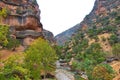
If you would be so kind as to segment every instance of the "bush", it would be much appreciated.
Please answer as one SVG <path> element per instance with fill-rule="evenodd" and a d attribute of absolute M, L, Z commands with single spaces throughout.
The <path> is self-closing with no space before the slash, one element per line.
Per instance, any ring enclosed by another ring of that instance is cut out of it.
<path fill-rule="evenodd" d="M 9 31 L 9 27 L 6 25 L 0 25 L 0 45 L 2 46 L 6 46 L 8 43 L 7 36 Z"/>
<path fill-rule="evenodd" d="M 101 65 L 97 65 L 93 70 L 92 75 L 93 80 L 113 80 L 114 76 L 114 71 L 111 69 L 113 68 L 106 64 L 99 64 Z"/>
<path fill-rule="evenodd" d="M 13 50 L 20 45 L 20 42 L 16 39 L 10 38 L 9 36 L 8 40 L 8 44 L 6 46 L 7 49 L 13 49 Z"/>
<path fill-rule="evenodd" d="M 84 54 L 87 58 L 95 60 L 97 62 L 94 62 L 94 64 L 98 64 L 104 61 L 105 59 L 105 53 L 103 52 L 99 43 L 94 43 L 92 44 L 85 50 L 85 54 Z"/>
<path fill-rule="evenodd" d="M 118 37 L 114 34 L 112 34 L 109 39 L 109 43 L 112 45 L 118 42 L 119 41 Z"/>
<path fill-rule="evenodd" d="M 16 39 L 14 39 L 9 36 L 10 34 L 9 30 L 9 26 L 7 25 L 0 25 L 0 45 L 8 49 L 16 48 L 16 47 L 20 45 L 20 42 Z"/>
<path fill-rule="evenodd" d="M 0 19 L 2 17 L 6 17 L 7 15 L 7 9 L 6 8 L 2 8 L 2 10 L 0 12 Z"/>
<path fill-rule="evenodd" d="M 25 61 L 24 60 L 23 56 L 25 55 L 19 56 L 21 55 L 15 54 L 17 55 L 12 55 L 9 59 L 3 62 L 4 64 L 4 68 L 0 69 L 0 79 L 5 80 L 24 80 L 29 77 L 29 70 L 24 68 L 23 64 L 24 65 L 25 64 L 21 61 Z"/>
<path fill-rule="evenodd" d="M 120 43 L 116 43 L 118 44 L 114 44 L 112 48 L 112 52 L 114 56 L 120 59 Z"/>

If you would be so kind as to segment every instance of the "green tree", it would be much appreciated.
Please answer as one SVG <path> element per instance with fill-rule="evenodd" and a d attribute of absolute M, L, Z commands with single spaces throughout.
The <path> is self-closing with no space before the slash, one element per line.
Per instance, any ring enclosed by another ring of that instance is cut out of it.
<path fill-rule="evenodd" d="M 12 38 L 8 35 L 10 35 L 9 28 L 9 26 L 7 25 L 0 25 L 0 45 L 8 49 L 12 49 L 13 47 L 13 49 L 19 46 L 20 44 L 20 42 L 16 39 Z"/>
<path fill-rule="evenodd" d="M 94 64 L 98 64 L 104 61 L 105 59 L 105 53 L 103 52 L 101 47 L 99 43 L 94 43 L 90 45 L 85 51 L 84 56 L 86 58 L 90 58 L 88 59 L 94 60 Z"/>
<path fill-rule="evenodd" d="M 11 56 L 6 60 L 4 61 L 0 61 L 4 64 L 4 68 L 1 68 L 0 66 L 0 79 L 5 80 L 29 80 L 30 79 L 29 74 L 29 70 L 24 68 L 23 66 L 24 64 L 24 54 L 19 53 L 21 54 L 18 53 L 16 54 L 15 54 Z"/>
<path fill-rule="evenodd" d="M 0 24 L 2 22 L 2 18 L 7 16 L 7 9 L 6 8 L 2 8 L 2 10 L 0 10 Z"/>
<path fill-rule="evenodd" d="M 114 55 L 118 58 L 120 59 L 120 43 L 116 43 L 118 44 L 113 45 L 112 50 L 113 55 Z"/>
<path fill-rule="evenodd" d="M 57 57 L 55 51 L 50 45 L 48 42 L 40 38 L 36 40 L 31 44 L 31 46 L 26 50 L 25 54 L 26 54 L 25 58 L 25 62 L 26 66 L 30 71 L 32 73 L 30 73 L 32 78 L 35 78 L 33 79 L 38 80 L 40 77 L 40 71 L 43 71 L 45 73 L 44 76 L 45 79 L 46 75 L 46 73 L 54 70 L 55 68 L 55 62 Z"/>
<path fill-rule="evenodd" d="M 59 58 L 63 58 L 61 56 L 62 52 L 62 48 L 64 47 L 61 46 L 55 45 L 53 46 L 55 50 L 57 53 L 56 53 Z"/>
<path fill-rule="evenodd" d="M 116 43 L 118 43 L 118 39 L 117 35 L 113 34 L 112 34 L 109 39 L 109 43 L 112 45 L 114 45 Z"/>
<path fill-rule="evenodd" d="M 7 36 L 9 31 L 9 27 L 6 25 L 0 25 L 0 45 L 5 46 L 8 44 Z"/>
<path fill-rule="evenodd" d="M 96 65 L 98 66 L 94 67 L 92 74 L 92 76 L 93 80 L 113 80 L 114 76 L 114 70 L 113 72 L 112 67 L 107 64 L 99 64 L 101 65 Z"/>

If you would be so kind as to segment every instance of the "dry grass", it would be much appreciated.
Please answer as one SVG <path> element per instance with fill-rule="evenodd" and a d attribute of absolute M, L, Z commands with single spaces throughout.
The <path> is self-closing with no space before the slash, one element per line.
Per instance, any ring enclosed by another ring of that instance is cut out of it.
<path fill-rule="evenodd" d="M 116 77 L 112 80 L 120 80 L 120 61 L 114 61 L 111 63 L 110 64 L 116 72 Z"/>

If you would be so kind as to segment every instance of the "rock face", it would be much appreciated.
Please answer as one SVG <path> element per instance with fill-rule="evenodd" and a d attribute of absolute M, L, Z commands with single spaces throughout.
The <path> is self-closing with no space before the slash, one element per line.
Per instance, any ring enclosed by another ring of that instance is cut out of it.
<path fill-rule="evenodd" d="M 76 26 L 73 27 L 69 29 L 69 33 L 67 29 L 65 32 L 64 32 L 56 36 L 56 39 L 58 44 L 63 41 L 64 41 L 64 43 L 69 40 L 69 38 L 73 36 L 82 28 L 82 30 L 87 30 L 89 28 L 94 27 L 92 26 L 100 27 L 113 26 L 120 27 L 119 18 L 120 20 L 120 14 L 119 16 L 120 12 L 120 1 L 118 0 L 96 0 L 92 11 L 88 14 L 80 24 L 77 29 Z M 65 39 L 66 35 L 70 37 L 66 39 L 66 37 Z M 120 34 L 120 31 L 118 31 L 118 34 Z M 118 19 L 117 21 L 115 20 Z M 59 44 L 62 45 L 64 44 Z"/>
<path fill-rule="evenodd" d="M 3 18 L 2 18 L 0 23 L 2 24 L 6 24 L 10 26 L 10 29 L 11 35 L 13 38 L 20 39 L 20 42 L 21 40 L 22 44 L 29 45 L 33 38 L 34 39 L 35 39 L 39 37 L 46 38 L 46 39 L 50 40 L 54 40 L 52 38 L 53 38 L 53 34 L 50 32 L 46 30 L 47 33 L 44 36 L 45 30 L 44 32 L 43 27 L 40 21 L 40 12 L 41 12 L 37 3 L 36 0 L 0 0 L 0 9 L 3 10 L 1 9 L 6 9 L 7 11 L 7 16 Z M 48 36 L 51 37 L 51 39 L 48 39 L 49 38 L 46 35 L 48 35 L 49 33 L 52 34 Z"/>
<path fill-rule="evenodd" d="M 47 30 L 43 29 L 42 33 L 43 33 L 44 38 L 46 39 L 51 43 L 56 43 L 56 39 L 55 41 L 53 33 Z"/>
<path fill-rule="evenodd" d="M 78 24 L 73 27 L 69 29 L 64 32 L 61 33 L 56 36 L 55 37 L 56 40 L 59 45 L 61 45 L 65 44 L 66 41 L 71 38 L 71 36 L 75 34 L 75 31 L 76 33 L 79 28 L 80 28 L 80 24 Z"/>
<path fill-rule="evenodd" d="M 7 24 L 11 26 L 15 27 L 16 31 L 17 30 L 29 29 L 41 31 L 42 29 L 42 24 L 40 22 L 40 12 L 39 7 L 36 1 L 37 0 L 1 0 L 0 3 L 0 8 L 3 9 L 1 8 L 6 8 L 7 10 L 7 15 L 8 13 L 7 17 L 2 20 L 2 23 Z"/>

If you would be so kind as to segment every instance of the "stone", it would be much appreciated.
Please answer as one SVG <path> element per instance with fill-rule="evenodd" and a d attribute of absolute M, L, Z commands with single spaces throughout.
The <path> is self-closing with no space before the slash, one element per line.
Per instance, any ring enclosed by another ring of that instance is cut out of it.
<path fill-rule="evenodd" d="M 56 75 L 55 76 L 57 80 L 75 80 L 74 75 L 73 73 L 72 75 L 72 73 L 62 69 L 57 69 L 56 71 Z"/>
<path fill-rule="evenodd" d="M 2 19 L 2 23 L 5 24 L 15 27 L 15 29 L 20 30 L 26 29 L 30 29 L 34 30 L 41 29 L 42 31 L 42 24 L 40 22 L 40 11 L 39 7 L 37 3 L 36 2 L 35 4 L 36 0 L 34 0 L 34 2 L 30 0 L 24 0 L 26 1 L 22 0 L 1 0 L 0 3 L 0 8 L 7 8 L 7 13 L 8 13 L 7 17 Z"/>
<path fill-rule="evenodd" d="M 24 30 L 22 31 L 16 31 L 16 36 L 17 38 L 21 38 L 21 39 L 25 38 L 29 36 L 36 38 L 42 36 L 42 32 L 37 32 L 33 30 Z"/>

